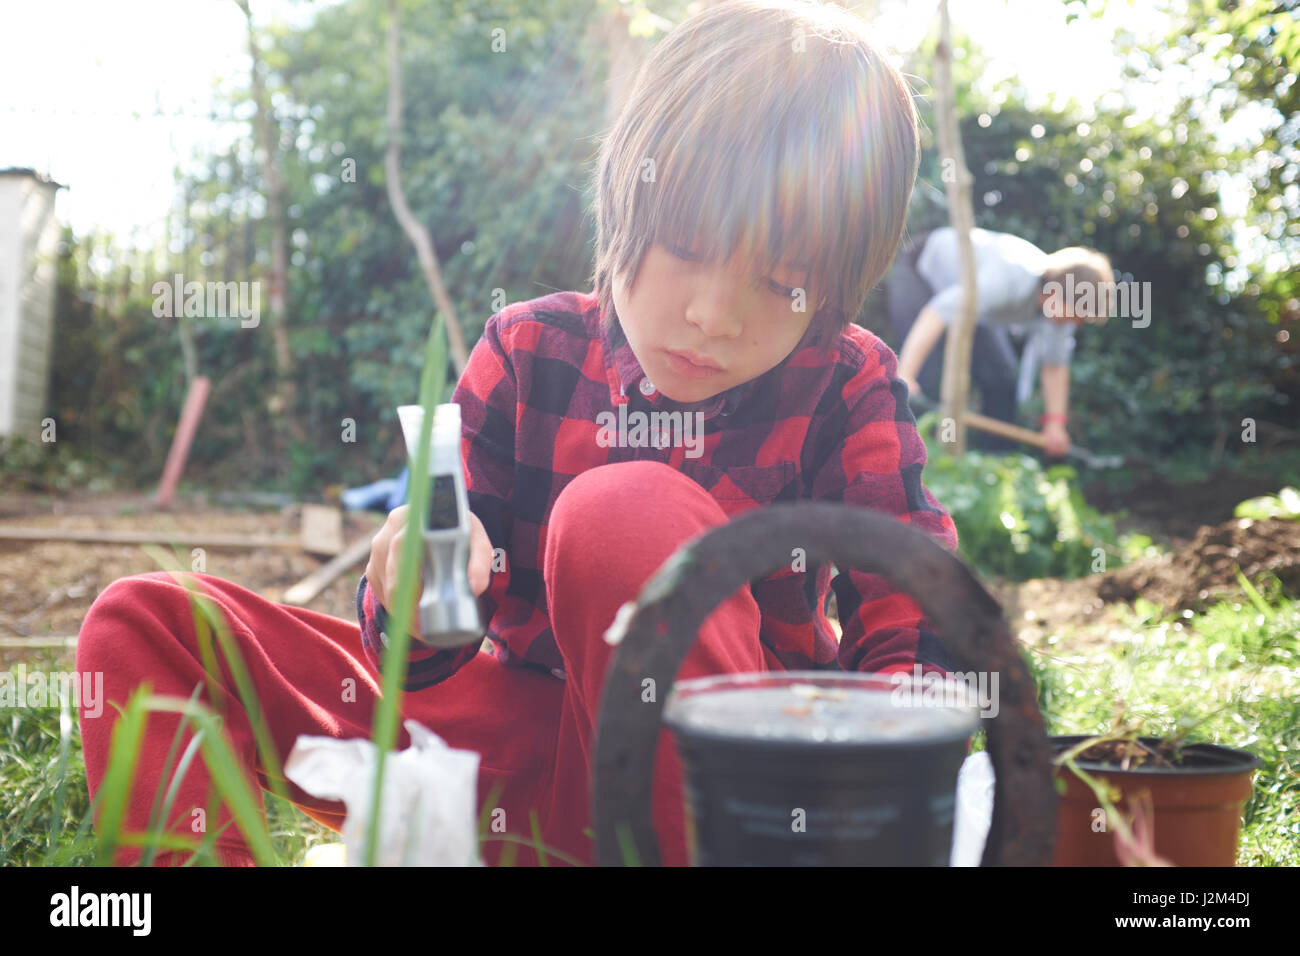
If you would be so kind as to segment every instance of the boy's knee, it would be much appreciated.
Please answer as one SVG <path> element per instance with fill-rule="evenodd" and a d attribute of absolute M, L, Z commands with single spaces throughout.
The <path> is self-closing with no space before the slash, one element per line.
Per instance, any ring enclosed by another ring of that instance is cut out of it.
<path fill-rule="evenodd" d="M 155 571 L 115 579 L 96 597 L 81 625 L 76 648 L 78 667 L 106 651 L 120 651 L 125 638 L 146 634 L 149 629 L 140 627 L 141 619 L 157 612 L 164 603 L 174 599 L 174 580 L 167 571 Z"/>
<path fill-rule="evenodd" d="M 547 526 L 545 546 L 545 574 L 549 580 L 568 575 L 606 579 L 624 578 L 641 580 L 679 547 L 682 542 L 710 526 L 727 520 L 723 512 L 707 491 L 690 478 L 662 462 L 640 461 L 601 466 L 581 473 L 558 495 Z"/>
<path fill-rule="evenodd" d="M 576 476 L 559 494 L 552 509 L 548 524 L 564 527 L 570 525 L 574 517 L 600 515 L 602 525 L 608 527 L 608 522 L 616 522 L 620 516 L 631 516 L 654 506 L 654 501 L 679 482 L 694 483 L 683 475 L 664 463 L 653 461 L 633 461 L 604 465 L 589 469 Z"/>

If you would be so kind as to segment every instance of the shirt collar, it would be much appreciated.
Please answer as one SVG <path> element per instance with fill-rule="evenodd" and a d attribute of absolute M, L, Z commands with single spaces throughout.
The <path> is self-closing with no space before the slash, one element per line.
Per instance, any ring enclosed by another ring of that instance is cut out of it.
<path fill-rule="evenodd" d="M 759 389 L 774 382 L 790 359 L 803 348 L 812 332 L 811 327 L 798 347 L 783 361 L 763 375 L 734 387 L 699 403 L 680 403 L 669 399 L 656 389 L 648 397 L 641 390 L 641 384 L 647 377 L 627 340 L 616 313 L 608 326 L 599 314 L 597 319 L 602 341 L 602 350 L 609 383 L 611 387 L 611 401 L 616 405 L 627 403 L 633 393 L 642 394 L 651 405 L 657 408 L 703 413 L 705 421 L 719 415 L 729 416 Z"/>

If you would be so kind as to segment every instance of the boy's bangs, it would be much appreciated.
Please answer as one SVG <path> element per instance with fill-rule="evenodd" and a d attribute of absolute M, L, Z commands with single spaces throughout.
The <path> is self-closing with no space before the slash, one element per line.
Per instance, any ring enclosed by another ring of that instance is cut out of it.
<path fill-rule="evenodd" d="M 864 210 L 843 207 L 847 196 L 850 207 L 862 205 L 867 190 L 862 175 L 846 175 L 841 161 L 815 168 L 813 157 L 840 157 L 844 154 L 812 138 L 834 125 L 809 118 L 802 130 L 783 123 L 781 138 L 759 128 L 722 129 L 706 126 L 665 131 L 665 160 L 659 171 L 659 187 L 642 190 L 644 220 L 633 227 L 669 250 L 686 250 L 709 261 L 729 262 L 737 254 L 755 274 L 777 277 L 810 290 L 835 305 L 848 299 L 843 277 L 848 264 L 863 253 L 845 240 L 846 223 L 863 222 Z M 758 149 L 741 149 L 738 143 L 758 143 Z M 857 189 L 847 188 L 845 180 L 856 180 Z"/>

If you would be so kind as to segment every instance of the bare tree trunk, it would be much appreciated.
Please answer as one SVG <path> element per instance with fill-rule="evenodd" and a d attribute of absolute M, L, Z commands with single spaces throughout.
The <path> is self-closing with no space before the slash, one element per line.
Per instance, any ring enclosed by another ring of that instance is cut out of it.
<path fill-rule="evenodd" d="M 627 100 L 644 56 L 643 45 L 639 39 L 631 36 L 628 31 L 630 15 L 625 7 L 619 6 L 610 9 L 599 24 L 598 39 L 609 49 L 608 72 L 605 95 L 605 128 L 612 127 Z"/>
<path fill-rule="evenodd" d="M 962 272 L 963 308 L 947 331 L 941 399 L 942 415 L 954 419 L 955 429 L 953 454 L 963 455 L 966 447 L 965 416 L 969 394 L 971 357 L 977 308 L 974 253 L 969 231 L 973 228 L 972 178 L 967 168 L 956 113 L 956 100 L 952 72 L 952 44 L 948 0 L 940 0 L 940 35 L 936 58 L 936 91 L 937 135 L 949 209 L 950 223 L 956 232 Z"/>
<path fill-rule="evenodd" d="M 187 388 L 192 386 L 199 373 L 197 349 L 190 320 L 185 314 L 184 307 L 176 308 L 175 320 L 177 325 L 183 357 Z M 192 186 L 187 185 L 185 195 L 185 204 L 184 221 L 182 227 L 182 242 L 188 236 L 192 198 Z M 184 256 L 185 269 L 188 269 L 190 259 L 189 252 L 190 246 L 186 242 Z M 175 290 L 174 301 L 179 304 L 182 300 L 183 289 Z M 173 218 L 169 214 L 168 221 L 168 237 L 167 246 L 170 250 L 170 226 Z M 174 282 L 173 276 L 169 274 L 167 282 Z"/>
<path fill-rule="evenodd" d="M 387 191 L 394 215 L 416 249 L 421 269 L 434 302 L 445 318 L 449 350 L 458 374 L 463 373 L 468 361 L 468 350 L 460 323 L 442 279 L 439 265 L 428 230 L 418 221 L 408 205 L 401 182 L 400 153 L 402 111 L 402 96 L 400 72 L 400 20 L 397 0 L 389 0 L 388 63 L 389 92 L 387 107 L 387 129 L 389 139 L 385 162 Z"/>
<path fill-rule="evenodd" d="M 276 416 L 286 423 L 293 438 L 304 440 L 306 436 L 294 417 L 296 387 L 293 377 L 294 366 L 287 335 L 288 232 L 285 211 L 285 185 L 278 165 L 279 131 L 274 121 L 265 78 L 265 68 L 257 44 L 253 18 L 248 0 L 234 0 L 244 14 L 247 22 L 249 51 L 252 63 L 251 77 L 256 113 L 254 121 L 257 140 L 262 153 L 260 164 L 266 187 L 267 211 L 270 228 L 269 315 L 277 375 Z"/>

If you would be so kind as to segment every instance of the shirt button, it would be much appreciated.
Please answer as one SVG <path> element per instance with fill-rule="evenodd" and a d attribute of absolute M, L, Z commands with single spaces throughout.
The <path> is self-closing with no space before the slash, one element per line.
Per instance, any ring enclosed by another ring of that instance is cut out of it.
<path fill-rule="evenodd" d="M 652 384 L 648 378 L 643 378 L 640 383 L 639 388 L 642 395 L 648 398 L 653 396 L 656 392 L 656 387 Z"/>

